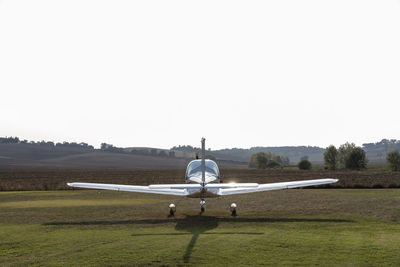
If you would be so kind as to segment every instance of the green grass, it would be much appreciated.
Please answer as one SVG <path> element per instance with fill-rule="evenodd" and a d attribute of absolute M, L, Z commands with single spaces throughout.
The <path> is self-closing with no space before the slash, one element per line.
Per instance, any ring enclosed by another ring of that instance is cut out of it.
<path fill-rule="evenodd" d="M 125 199 L 112 199 L 104 200 L 94 199 L 90 200 L 86 199 L 55 199 L 51 201 L 47 200 L 41 200 L 19 201 L 11 201 L 0 203 L 0 208 L 51 208 L 49 207 L 58 208 L 72 207 L 93 206 L 123 206 L 142 205 L 155 203 L 159 203 L 160 201 L 153 199 L 133 199 L 129 200 Z"/>
<path fill-rule="evenodd" d="M 68 266 L 181 265 L 214 265 L 327 266 L 398 266 L 400 259 L 400 189 L 300 189 L 259 193 L 207 200 L 207 212 L 199 216 L 199 199 L 185 199 L 172 197 L 103 191 L 0 192 L 0 266 L 34 265 Z M 172 201 L 178 206 L 176 218 L 167 218 L 168 206 Z M 228 210 L 230 202 L 236 202 L 239 208 L 237 217 L 231 217 Z"/>

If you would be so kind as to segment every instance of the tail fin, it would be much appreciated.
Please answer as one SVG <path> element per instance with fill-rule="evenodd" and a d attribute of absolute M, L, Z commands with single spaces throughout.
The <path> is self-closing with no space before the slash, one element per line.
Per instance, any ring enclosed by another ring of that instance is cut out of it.
<path fill-rule="evenodd" d="M 201 160 L 202 172 L 202 183 L 204 187 L 205 183 L 205 138 L 203 138 L 201 139 L 202 149 L 202 156 Z"/>

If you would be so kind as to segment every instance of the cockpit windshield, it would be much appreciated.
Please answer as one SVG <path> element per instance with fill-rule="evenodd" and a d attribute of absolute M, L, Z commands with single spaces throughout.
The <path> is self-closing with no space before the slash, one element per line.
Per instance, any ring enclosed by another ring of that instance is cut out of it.
<path fill-rule="evenodd" d="M 190 163 L 187 168 L 187 172 L 186 173 L 187 177 L 196 176 L 202 175 L 201 174 L 202 170 L 201 165 L 201 160 L 195 160 Z M 206 160 L 205 163 L 205 170 L 206 172 L 218 177 L 219 177 L 219 172 L 217 164 L 213 161 L 209 160 Z"/>

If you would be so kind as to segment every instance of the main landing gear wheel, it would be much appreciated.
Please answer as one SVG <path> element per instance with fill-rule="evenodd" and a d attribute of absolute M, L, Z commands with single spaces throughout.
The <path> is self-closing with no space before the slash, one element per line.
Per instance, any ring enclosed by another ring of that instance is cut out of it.
<path fill-rule="evenodd" d="M 237 216 L 237 211 L 236 210 L 237 206 L 236 203 L 232 203 L 230 207 L 231 215 L 232 216 Z"/>
<path fill-rule="evenodd" d="M 200 201 L 201 211 L 200 213 L 203 213 L 205 210 L 205 202 L 206 201 L 202 200 Z"/>
<path fill-rule="evenodd" d="M 169 211 L 170 215 L 170 216 L 174 216 L 175 212 L 176 212 L 176 208 L 175 204 L 171 203 L 169 206 L 170 212 Z"/>

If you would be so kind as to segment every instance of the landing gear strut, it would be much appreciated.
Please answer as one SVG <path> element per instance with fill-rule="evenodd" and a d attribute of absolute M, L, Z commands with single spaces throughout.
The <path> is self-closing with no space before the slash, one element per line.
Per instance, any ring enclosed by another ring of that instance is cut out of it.
<path fill-rule="evenodd" d="M 170 216 L 174 216 L 175 211 L 176 213 L 176 208 L 175 204 L 171 203 L 169 206 L 170 212 Z"/>
<path fill-rule="evenodd" d="M 236 203 L 232 203 L 230 207 L 231 215 L 232 216 L 237 216 L 237 214 L 236 210 L 237 206 Z"/>
<path fill-rule="evenodd" d="M 205 201 L 202 199 L 200 202 L 201 209 L 201 213 L 203 213 L 205 210 Z"/>

